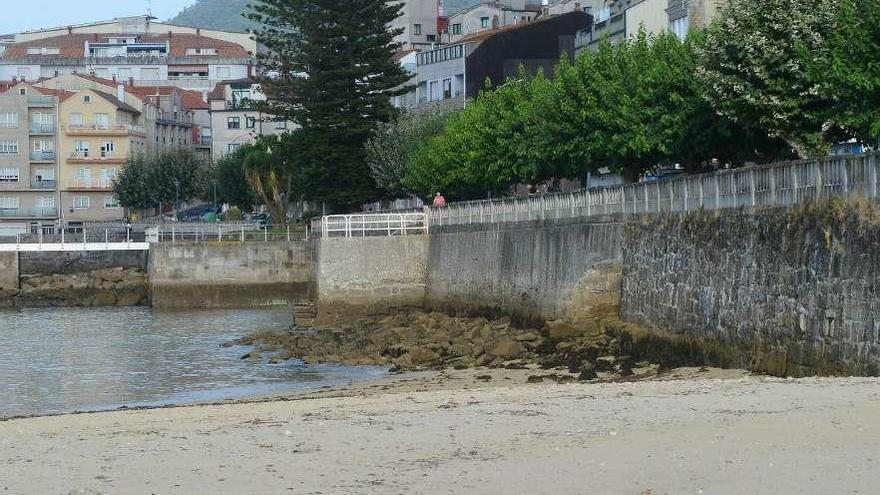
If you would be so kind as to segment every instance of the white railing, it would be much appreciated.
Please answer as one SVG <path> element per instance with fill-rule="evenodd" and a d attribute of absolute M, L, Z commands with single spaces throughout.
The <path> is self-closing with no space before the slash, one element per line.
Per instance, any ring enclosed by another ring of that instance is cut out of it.
<path fill-rule="evenodd" d="M 814 199 L 833 196 L 846 197 L 859 196 L 873 198 L 878 194 L 878 160 L 880 153 L 875 152 L 870 154 L 833 157 L 727 170 L 672 179 L 564 193 L 517 198 L 451 203 L 441 208 L 427 208 L 430 226 L 587 217 L 598 215 L 676 212 L 704 209 L 711 210 L 730 208 L 791 205 Z"/>
<path fill-rule="evenodd" d="M 427 234 L 428 230 L 427 214 L 423 213 L 401 213 L 399 214 L 361 214 L 325 216 L 321 220 L 321 230 L 322 237 L 348 237 L 391 236 L 401 236 Z"/>

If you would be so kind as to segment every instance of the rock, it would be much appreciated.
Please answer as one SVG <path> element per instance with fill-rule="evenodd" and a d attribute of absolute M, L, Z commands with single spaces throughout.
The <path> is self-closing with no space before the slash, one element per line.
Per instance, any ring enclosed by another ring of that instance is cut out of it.
<path fill-rule="evenodd" d="M 474 365 L 477 367 L 482 367 L 486 366 L 491 363 L 493 359 L 490 355 L 486 354 L 482 354 L 474 361 Z"/>
<path fill-rule="evenodd" d="M 514 337 L 517 342 L 525 343 L 530 342 L 541 340 L 540 336 L 532 332 L 525 332 L 527 333 L 520 334 Z"/>
<path fill-rule="evenodd" d="M 92 303 L 93 306 L 112 306 L 116 304 L 116 296 L 112 291 L 108 290 L 98 290 L 94 295 L 94 299 Z"/>
<path fill-rule="evenodd" d="M 536 375 L 530 375 L 527 379 L 527 383 L 539 383 L 543 382 L 544 378 L 544 376 Z"/>
<path fill-rule="evenodd" d="M 598 378 L 595 365 L 591 362 L 584 362 L 578 371 L 579 372 L 578 379 L 580 381 L 589 381 Z"/>
<path fill-rule="evenodd" d="M 479 375 L 475 377 L 475 380 L 480 381 L 490 381 L 492 380 L 492 376 L 490 375 Z"/>
<path fill-rule="evenodd" d="M 546 322 L 545 328 L 550 338 L 556 340 L 560 340 L 578 336 L 577 331 L 570 323 L 560 320 Z"/>
<path fill-rule="evenodd" d="M 501 358 L 507 360 L 518 358 L 526 354 L 527 350 L 521 343 L 516 341 L 509 337 L 504 337 L 497 342 L 492 348 L 490 352 L 491 355 L 497 358 Z"/>
<path fill-rule="evenodd" d="M 245 360 L 245 359 L 250 360 L 254 360 L 259 359 L 260 353 L 261 352 L 257 349 L 253 349 L 253 350 L 243 355 L 240 359 Z"/>
<path fill-rule="evenodd" d="M 435 363 L 440 357 L 440 355 L 432 350 L 420 347 L 417 347 L 410 349 L 408 355 L 413 365 L 420 366 Z"/>
<path fill-rule="evenodd" d="M 407 353 L 408 349 L 404 346 L 400 344 L 389 347 L 382 351 L 381 355 L 384 356 L 389 357 L 393 359 L 398 358 Z"/>
<path fill-rule="evenodd" d="M 617 359 L 613 356 L 603 356 L 595 359 L 595 370 L 598 371 L 608 372 L 613 370 Z"/>

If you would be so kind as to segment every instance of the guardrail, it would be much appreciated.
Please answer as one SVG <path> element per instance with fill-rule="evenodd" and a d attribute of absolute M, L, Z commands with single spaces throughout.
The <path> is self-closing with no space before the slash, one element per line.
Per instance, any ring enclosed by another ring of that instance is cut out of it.
<path fill-rule="evenodd" d="M 596 215 L 658 213 L 763 206 L 785 206 L 830 196 L 849 197 L 853 196 L 876 197 L 878 192 L 878 159 L 880 153 L 874 152 L 868 154 L 833 157 L 727 170 L 664 180 L 564 193 L 517 198 L 451 203 L 444 207 L 427 207 L 430 225 L 449 225 L 585 217 Z"/>
<path fill-rule="evenodd" d="M 381 214 L 360 214 L 324 216 L 320 222 L 320 230 L 322 237 L 343 237 L 394 236 L 428 234 L 428 218 L 426 213 L 419 213 Z"/>

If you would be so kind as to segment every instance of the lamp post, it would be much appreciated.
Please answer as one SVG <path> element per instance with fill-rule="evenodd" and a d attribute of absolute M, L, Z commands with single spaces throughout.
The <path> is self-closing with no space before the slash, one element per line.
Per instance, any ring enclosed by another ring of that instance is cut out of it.
<path fill-rule="evenodd" d="M 212 179 L 213 191 L 213 203 L 215 210 L 217 206 L 217 181 L 216 179 Z"/>
<path fill-rule="evenodd" d="M 179 221 L 179 186 L 180 184 L 178 179 L 175 179 L 175 221 Z"/>

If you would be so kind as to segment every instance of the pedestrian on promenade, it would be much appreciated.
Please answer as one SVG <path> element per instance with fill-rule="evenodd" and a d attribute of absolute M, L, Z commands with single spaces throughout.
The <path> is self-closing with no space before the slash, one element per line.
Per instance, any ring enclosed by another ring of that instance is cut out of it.
<path fill-rule="evenodd" d="M 446 201 L 444 197 L 442 196 L 440 192 L 436 192 L 433 202 L 433 206 L 436 207 L 445 207 L 446 205 Z"/>

